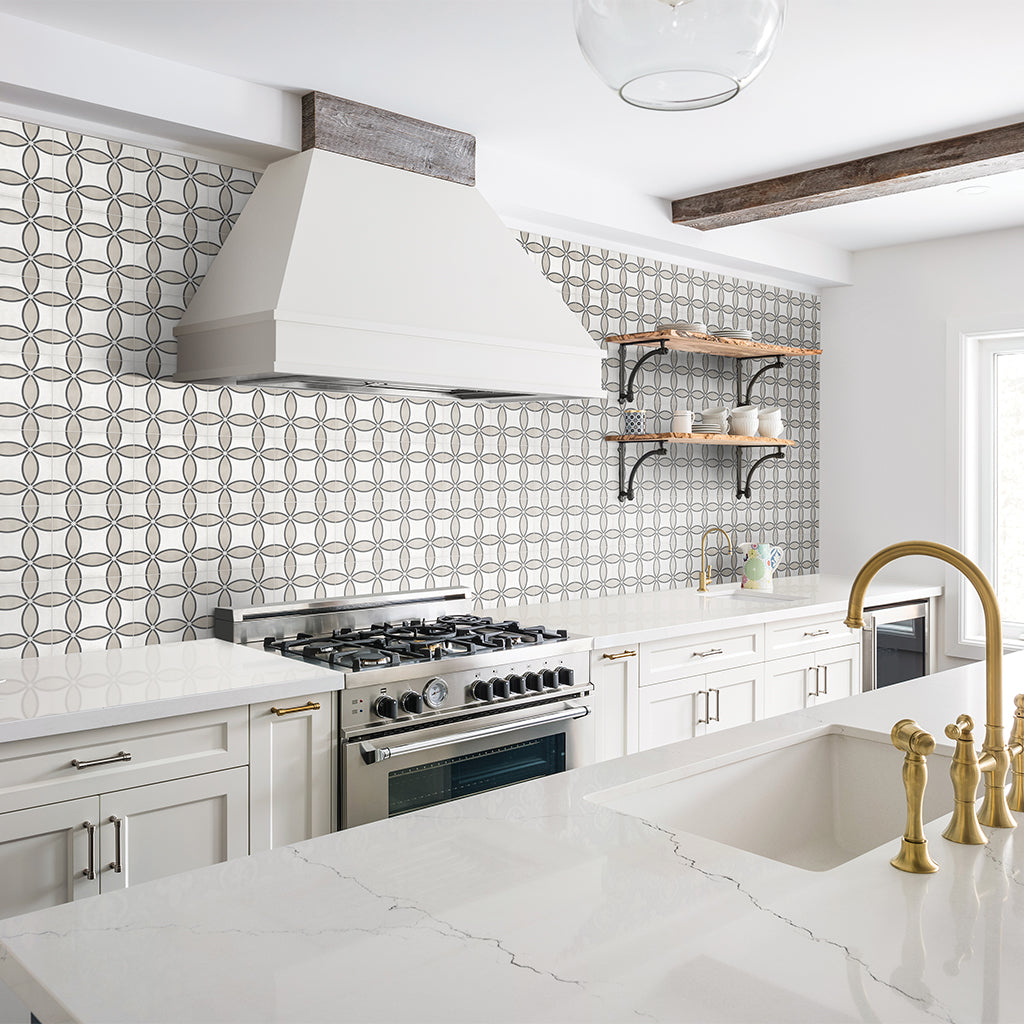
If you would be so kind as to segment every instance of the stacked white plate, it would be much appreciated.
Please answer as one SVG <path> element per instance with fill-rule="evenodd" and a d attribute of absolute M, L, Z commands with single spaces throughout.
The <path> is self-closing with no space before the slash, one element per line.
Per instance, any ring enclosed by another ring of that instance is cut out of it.
<path fill-rule="evenodd" d="M 703 334 L 707 334 L 707 327 L 706 323 L 700 322 L 667 322 L 659 325 L 657 330 L 673 330 L 681 332 Z"/>
<path fill-rule="evenodd" d="M 737 340 L 753 340 L 753 332 L 748 330 L 734 329 L 719 329 L 712 332 L 713 337 Z"/>
<path fill-rule="evenodd" d="M 718 424 L 706 423 L 702 421 L 694 422 L 692 433 L 703 434 L 711 434 L 724 433 Z"/>

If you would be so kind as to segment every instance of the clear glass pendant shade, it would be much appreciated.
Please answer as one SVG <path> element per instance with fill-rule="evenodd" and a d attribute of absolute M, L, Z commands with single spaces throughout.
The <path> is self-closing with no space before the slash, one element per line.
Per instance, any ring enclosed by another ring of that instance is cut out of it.
<path fill-rule="evenodd" d="M 731 99 L 762 70 L 772 53 L 784 22 L 785 0 L 585 0 L 574 0 L 576 34 L 583 53 L 600 77 L 627 102 L 647 109 L 684 110 L 713 106 Z"/>

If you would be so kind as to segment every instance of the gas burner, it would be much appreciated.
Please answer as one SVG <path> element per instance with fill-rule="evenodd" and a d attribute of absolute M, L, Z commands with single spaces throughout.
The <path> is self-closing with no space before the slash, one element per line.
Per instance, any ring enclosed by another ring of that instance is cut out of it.
<path fill-rule="evenodd" d="M 358 672 L 364 669 L 372 669 L 390 667 L 400 664 L 400 656 L 396 653 L 375 648 L 361 648 L 353 650 L 333 651 L 327 659 L 331 666 Z"/>

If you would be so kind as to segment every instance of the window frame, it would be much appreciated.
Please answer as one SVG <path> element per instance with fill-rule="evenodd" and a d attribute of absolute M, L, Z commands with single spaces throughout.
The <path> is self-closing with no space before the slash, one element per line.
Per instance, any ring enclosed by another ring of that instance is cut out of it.
<path fill-rule="evenodd" d="M 947 458 L 953 462 L 949 467 L 947 502 L 948 528 L 955 547 L 976 563 L 995 586 L 997 549 L 994 508 L 996 461 L 998 450 L 997 411 L 994 393 L 995 358 L 1004 351 L 1024 352 L 1024 312 L 950 320 L 948 326 L 948 375 Z M 964 577 L 949 566 L 946 571 L 945 604 L 946 652 L 949 656 L 976 660 L 984 657 L 984 626 L 980 603 Z M 1004 621 L 1005 649 L 1024 649 L 1024 640 L 1018 639 L 1024 624 Z"/>

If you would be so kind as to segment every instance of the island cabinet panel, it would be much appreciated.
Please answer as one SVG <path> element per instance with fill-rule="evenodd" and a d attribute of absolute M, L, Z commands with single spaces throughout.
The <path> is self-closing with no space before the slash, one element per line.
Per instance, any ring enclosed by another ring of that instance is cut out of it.
<path fill-rule="evenodd" d="M 248 776 L 242 767 L 104 795 L 100 799 L 100 889 L 105 892 L 243 856 L 248 853 Z"/>
<path fill-rule="evenodd" d="M 851 644 L 821 652 L 817 656 L 816 668 L 819 672 L 818 687 L 813 703 L 817 704 L 850 696 L 860 691 L 862 682 L 861 665 L 862 650 L 860 644 Z"/>
<path fill-rule="evenodd" d="M 332 831 L 333 809 L 336 805 L 334 759 L 337 716 L 333 693 L 319 693 L 250 706 L 250 852 L 270 849 L 322 835 Z"/>
<path fill-rule="evenodd" d="M 702 676 L 710 672 L 759 663 L 764 659 L 764 626 L 758 625 L 717 631 L 677 638 L 648 642 L 641 645 L 641 686 L 660 683 L 689 676 Z"/>
<path fill-rule="evenodd" d="M 594 689 L 594 713 L 596 728 L 595 760 L 602 761 L 639 751 L 639 648 L 636 643 L 618 647 L 591 651 L 591 679 Z"/>
<path fill-rule="evenodd" d="M 0 816 L 0 918 L 26 913 L 96 894 L 100 891 L 98 853 L 99 799 L 94 797 L 67 801 L 37 808 L 6 813 Z"/>

